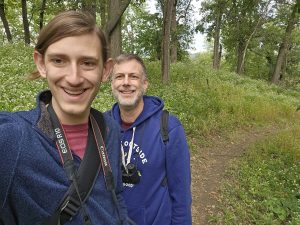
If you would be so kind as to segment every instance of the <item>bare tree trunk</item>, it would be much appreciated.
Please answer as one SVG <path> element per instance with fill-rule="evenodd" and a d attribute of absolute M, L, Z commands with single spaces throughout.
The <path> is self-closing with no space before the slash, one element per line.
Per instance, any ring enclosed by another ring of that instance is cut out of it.
<path fill-rule="evenodd" d="M 109 1 L 108 12 L 108 18 L 107 22 L 104 27 L 104 31 L 108 40 L 110 44 L 111 54 L 112 58 L 120 54 L 122 50 L 121 39 L 121 18 L 124 12 L 129 5 L 131 0 L 126 0 L 120 1 L 122 0 L 111 0 Z"/>
<path fill-rule="evenodd" d="M 7 21 L 5 12 L 4 7 L 5 9 L 4 4 L 4 0 L 0 0 L 0 14 L 1 20 L 2 20 L 6 35 L 8 41 L 11 42 L 12 42 L 12 37 L 9 26 L 8 21 Z"/>
<path fill-rule="evenodd" d="M 244 40 L 240 40 L 238 43 L 237 50 L 237 66 L 236 73 L 240 75 L 244 73 L 244 67 L 243 58 L 245 47 L 245 42 Z"/>
<path fill-rule="evenodd" d="M 162 62 L 161 66 L 162 76 L 162 81 L 164 84 L 169 83 L 170 79 L 170 74 L 169 76 L 170 68 L 170 48 L 169 50 L 170 44 L 170 33 L 171 23 L 172 9 L 174 4 L 174 0 L 165 0 L 164 9 L 163 28 L 163 34 L 162 53 Z"/>
<path fill-rule="evenodd" d="M 44 20 L 44 16 L 46 5 L 46 0 L 43 0 L 41 5 L 39 19 L 39 29 L 41 30 L 43 26 Z"/>
<path fill-rule="evenodd" d="M 275 84 L 277 84 L 279 83 L 282 70 L 282 67 L 285 60 L 286 55 L 288 51 L 288 46 L 290 42 L 290 40 L 291 34 L 299 18 L 299 12 L 296 12 L 299 10 L 300 6 L 298 3 L 295 3 L 294 7 L 293 5 L 293 9 L 286 28 L 285 34 L 279 48 L 278 54 L 274 71 L 272 77 L 271 82 Z"/>
<path fill-rule="evenodd" d="M 24 38 L 25 44 L 30 44 L 30 39 L 29 24 L 27 16 L 27 5 L 26 0 L 22 0 L 22 16 L 23 20 L 24 34 Z"/>
<path fill-rule="evenodd" d="M 104 30 L 107 36 L 110 36 L 111 32 L 113 31 L 120 20 L 124 12 L 129 5 L 131 1 L 132 0 L 123 0 L 121 5 L 120 2 L 120 0 L 109 0 L 110 4 L 112 4 L 112 2 L 118 1 L 119 3 L 118 5 L 120 6 L 119 8 L 115 8 L 109 7 L 108 18 L 109 18 L 107 22 L 104 27 Z M 113 9 L 116 11 L 111 11 Z"/>
<path fill-rule="evenodd" d="M 252 32 L 249 37 L 246 41 L 244 47 L 244 48 L 241 52 L 240 66 L 238 63 L 238 73 L 239 75 L 244 72 L 243 70 L 245 62 L 246 55 L 249 44 L 252 38 L 256 32 L 259 27 L 261 26 L 262 20 L 263 19 L 266 14 L 267 16 L 268 11 L 268 7 L 270 2 L 270 0 L 269 0 L 265 7 L 263 15 L 260 16 Z"/>
<path fill-rule="evenodd" d="M 220 32 L 221 26 L 222 10 L 221 6 L 218 6 L 218 12 L 217 16 L 215 29 L 214 36 L 214 43 L 213 60 L 213 69 L 217 69 L 217 71 L 220 67 L 220 62 L 221 56 L 220 58 L 219 53 L 222 52 L 218 49 L 220 49 Z"/>
<path fill-rule="evenodd" d="M 176 14 L 176 10 L 177 0 L 174 1 L 174 3 L 171 18 L 171 45 L 170 52 L 171 62 L 174 63 L 177 61 L 177 48 L 178 44 L 177 31 L 177 25 Z"/>
<path fill-rule="evenodd" d="M 121 52 L 122 47 L 121 46 L 121 20 L 119 19 L 114 27 L 114 28 L 110 33 L 110 40 L 109 38 L 110 44 L 111 53 L 110 55 L 111 57 L 115 57 L 119 55 Z M 114 12 L 118 12 L 118 11 L 120 8 L 120 4 L 121 4 L 120 0 L 110 0 L 109 3 L 109 16 L 108 18 L 110 22 L 114 17 Z"/>
<path fill-rule="evenodd" d="M 101 0 L 100 3 L 100 17 L 101 27 L 104 27 L 107 22 L 107 16 L 108 8 L 108 4 L 107 0 Z"/>

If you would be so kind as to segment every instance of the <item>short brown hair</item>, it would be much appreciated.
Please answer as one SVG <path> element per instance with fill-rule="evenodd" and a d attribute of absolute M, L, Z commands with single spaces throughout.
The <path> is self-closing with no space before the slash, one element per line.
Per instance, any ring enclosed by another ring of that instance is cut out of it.
<path fill-rule="evenodd" d="M 108 58 L 108 47 L 107 42 L 105 36 L 103 32 L 97 25 L 95 19 L 91 14 L 87 12 L 77 11 L 66 11 L 62 12 L 56 16 L 40 31 L 35 48 L 43 57 L 47 49 L 50 45 L 66 37 L 77 36 L 91 33 L 95 32 L 97 35 L 100 41 L 102 49 L 102 58 L 104 63 Z M 36 71 L 30 75 L 29 79 L 35 79 L 40 77 L 40 74 Z"/>

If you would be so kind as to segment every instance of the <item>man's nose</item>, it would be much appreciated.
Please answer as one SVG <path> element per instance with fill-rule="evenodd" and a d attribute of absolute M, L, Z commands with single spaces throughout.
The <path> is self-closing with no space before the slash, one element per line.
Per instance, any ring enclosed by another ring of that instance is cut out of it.
<path fill-rule="evenodd" d="M 130 83 L 130 79 L 128 74 L 125 74 L 123 81 L 124 86 L 125 85 L 128 85 Z"/>
<path fill-rule="evenodd" d="M 79 65 L 78 65 L 75 63 L 71 63 L 68 69 L 68 75 L 66 77 L 67 82 L 71 85 L 73 86 L 77 86 L 78 85 L 82 82 L 83 78 L 81 75 L 80 69 Z"/>

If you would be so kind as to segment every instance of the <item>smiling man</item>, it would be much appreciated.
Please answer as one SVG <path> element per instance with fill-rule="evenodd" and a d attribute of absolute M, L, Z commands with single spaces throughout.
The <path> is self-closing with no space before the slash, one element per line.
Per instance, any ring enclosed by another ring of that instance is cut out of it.
<path fill-rule="evenodd" d="M 122 189 L 119 128 L 117 124 L 110 118 L 91 108 L 91 104 L 98 92 L 101 82 L 106 80 L 112 68 L 112 60 L 108 58 L 106 41 L 103 33 L 96 25 L 94 18 L 90 15 L 82 12 L 68 11 L 60 14 L 53 18 L 41 31 L 34 51 L 34 61 L 38 70 L 31 75 L 32 80 L 40 77 L 47 80 L 49 89 L 40 93 L 37 98 L 37 107 L 29 111 L 15 112 L 0 112 L 0 119 L 0 224 L 13 225 L 29 225 L 33 224 L 54 225 L 66 223 L 72 225 L 86 224 L 103 225 L 112 225 L 127 224 L 127 212 L 121 193 Z"/>
<path fill-rule="evenodd" d="M 170 115 L 168 119 L 168 141 L 164 142 L 161 133 L 161 117 L 163 112 L 164 104 L 160 98 L 153 96 L 145 96 L 149 83 L 144 63 L 139 56 L 132 54 L 122 54 L 116 58 L 111 78 L 111 86 L 113 94 L 117 102 L 107 114 L 111 115 L 121 126 L 121 144 L 123 171 L 123 182 L 125 189 L 123 195 L 128 208 L 128 213 L 130 218 L 139 225 L 191 225 L 191 189 L 190 158 L 189 151 L 183 127 L 180 122 L 174 115 Z"/>

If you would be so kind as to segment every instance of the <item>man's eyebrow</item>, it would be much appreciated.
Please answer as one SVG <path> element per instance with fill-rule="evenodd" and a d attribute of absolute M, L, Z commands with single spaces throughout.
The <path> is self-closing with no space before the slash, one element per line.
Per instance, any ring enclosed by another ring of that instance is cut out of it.
<path fill-rule="evenodd" d="M 69 58 L 69 56 L 65 54 L 61 53 L 49 53 L 48 56 L 50 58 L 56 57 L 63 58 Z M 79 58 L 81 61 L 82 59 L 87 60 L 99 61 L 99 58 L 95 56 L 85 55 L 81 56 Z"/>
<path fill-rule="evenodd" d="M 46 55 L 48 55 L 48 57 L 66 57 L 66 55 L 61 53 L 50 53 Z"/>

